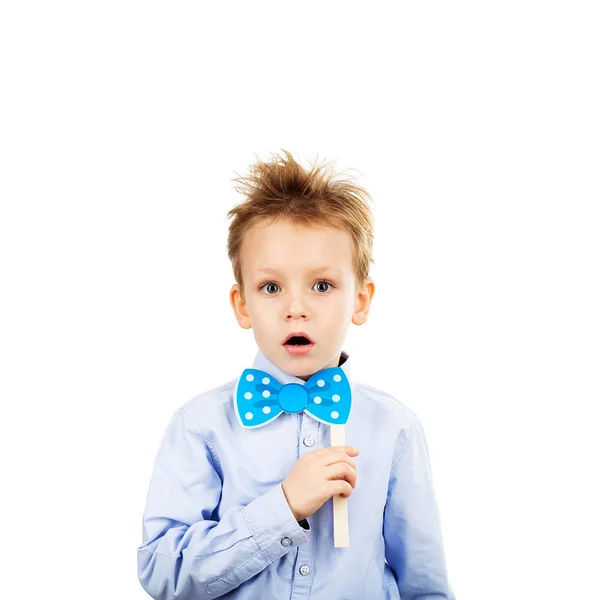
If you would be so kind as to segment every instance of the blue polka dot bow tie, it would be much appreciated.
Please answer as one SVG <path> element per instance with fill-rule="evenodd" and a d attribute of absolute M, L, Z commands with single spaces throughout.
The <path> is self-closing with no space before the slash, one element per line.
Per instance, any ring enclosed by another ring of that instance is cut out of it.
<path fill-rule="evenodd" d="M 237 383 L 234 395 L 235 410 L 239 423 L 245 428 L 254 428 L 262 426 L 274 420 L 283 412 L 290 413 L 306 412 L 313 418 L 323 423 L 344 425 L 349 417 L 352 400 L 351 388 L 343 369 L 338 366 L 319 371 L 306 381 L 304 385 L 296 383 L 282 384 L 267 372 L 256 369 L 245 369 Z"/>

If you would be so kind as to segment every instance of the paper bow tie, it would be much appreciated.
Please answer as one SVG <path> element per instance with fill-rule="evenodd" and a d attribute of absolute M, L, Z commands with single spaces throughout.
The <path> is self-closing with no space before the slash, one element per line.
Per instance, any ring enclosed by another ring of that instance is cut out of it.
<path fill-rule="evenodd" d="M 262 426 L 276 419 L 282 412 L 291 413 L 306 412 L 313 418 L 323 423 L 344 425 L 349 417 L 352 400 L 351 388 L 343 369 L 339 367 L 332 367 L 317 372 L 302 385 L 297 383 L 282 384 L 267 372 L 256 369 L 245 369 L 236 384 L 234 395 L 235 410 L 239 423 L 245 428 L 254 428 Z"/>

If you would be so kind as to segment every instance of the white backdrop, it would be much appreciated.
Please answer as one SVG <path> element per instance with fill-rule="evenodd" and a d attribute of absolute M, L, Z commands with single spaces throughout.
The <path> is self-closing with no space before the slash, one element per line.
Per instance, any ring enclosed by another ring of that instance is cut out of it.
<path fill-rule="evenodd" d="M 285 148 L 302 160 L 335 159 L 339 168 L 354 168 L 375 199 L 375 296 L 367 325 L 350 329 L 346 348 L 355 358 L 358 379 L 392 393 L 422 418 L 429 443 L 451 581 L 459 600 L 514 600 L 588 598 L 597 590 L 599 520 L 597 406 L 599 396 L 599 69 L 598 16 L 592 2 L 418 2 L 408 6 L 389 3 L 315 2 L 119 2 L 5 2 L 0 9 L 0 192 L 2 468 L 2 598 L 147 599 L 137 580 L 136 548 L 141 542 L 141 522 L 154 456 L 171 414 L 192 396 L 232 379 L 254 360 L 253 334 L 238 327 L 227 298 L 233 278 L 226 254 L 227 210 L 241 200 L 230 180 L 256 159 Z"/>

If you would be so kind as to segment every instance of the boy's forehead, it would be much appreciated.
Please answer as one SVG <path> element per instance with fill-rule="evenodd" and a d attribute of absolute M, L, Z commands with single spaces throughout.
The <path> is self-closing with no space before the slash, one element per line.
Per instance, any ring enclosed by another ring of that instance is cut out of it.
<path fill-rule="evenodd" d="M 329 272 L 341 276 L 345 273 L 344 269 L 328 265 L 322 265 L 312 268 L 307 267 L 303 270 L 309 275 L 315 275 L 321 273 Z M 257 274 L 278 275 L 282 275 L 291 270 L 284 267 L 279 268 L 260 266 L 258 266 L 252 270 Z"/>
<path fill-rule="evenodd" d="M 320 251 L 320 247 L 328 246 L 330 250 L 343 254 L 352 249 L 351 238 L 348 231 L 338 228 L 325 225 L 319 226 L 311 226 L 282 220 L 269 223 L 259 222 L 244 233 L 241 251 L 245 253 L 261 254 L 281 251 L 282 245 L 287 248 L 291 244 L 306 243 L 306 251 L 315 248 L 316 253 Z"/>
<path fill-rule="evenodd" d="M 284 221 L 278 221 L 268 224 L 263 223 L 250 229 L 246 234 L 240 250 L 242 269 L 252 275 L 271 275 L 275 276 L 290 275 L 297 273 L 312 275 L 323 273 L 344 277 L 353 271 L 352 262 L 353 250 L 350 236 L 346 231 L 331 227 L 309 227 Z M 303 244 L 301 253 L 298 244 Z M 306 234 L 307 238 L 302 237 Z"/>

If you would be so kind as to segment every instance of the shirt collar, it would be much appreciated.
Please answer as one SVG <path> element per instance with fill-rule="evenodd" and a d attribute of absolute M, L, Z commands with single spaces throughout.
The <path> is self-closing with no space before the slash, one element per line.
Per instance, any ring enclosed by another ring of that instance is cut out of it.
<path fill-rule="evenodd" d="M 269 361 L 259 349 L 255 357 L 252 367 L 266 372 L 270 374 L 282 384 L 295 383 L 303 385 L 307 382 L 295 376 L 284 371 Z M 353 367 L 352 360 L 348 353 L 342 350 L 341 358 L 345 357 L 345 361 L 338 367 L 343 370 L 350 385 L 352 392 L 354 391 L 354 380 L 352 375 Z"/>

